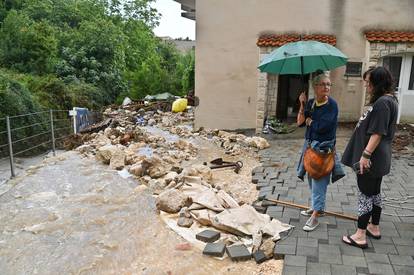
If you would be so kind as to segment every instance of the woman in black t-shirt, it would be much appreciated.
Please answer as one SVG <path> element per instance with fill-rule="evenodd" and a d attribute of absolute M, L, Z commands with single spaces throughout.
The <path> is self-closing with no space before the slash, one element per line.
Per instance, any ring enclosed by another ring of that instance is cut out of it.
<path fill-rule="evenodd" d="M 371 94 L 370 107 L 361 117 L 345 150 L 341 161 L 347 166 L 352 167 L 357 174 L 357 180 L 359 192 L 358 197 L 358 229 L 353 235 L 343 236 L 342 241 L 347 244 L 362 248 L 367 248 L 366 235 L 377 239 L 381 238 L 379 226 L 380 217 L 382 209 L 381 192 L 381 187 L 382 177 L 389 173 L 391 164 L 391 151 L 392 141 L 394 137 L 398 112 L 398 103 L 396 98 L 393 93 L 393 81 L 390 73 L 385 67 L 376 67 L 378 68 L 368 70 L 364 75 L 367 91 Z"/>

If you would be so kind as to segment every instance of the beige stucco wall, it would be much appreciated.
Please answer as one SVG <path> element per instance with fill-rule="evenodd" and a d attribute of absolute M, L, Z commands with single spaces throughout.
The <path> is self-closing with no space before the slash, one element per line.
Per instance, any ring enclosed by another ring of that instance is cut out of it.
<path fill-rule="evenodd" d="M 367 29 L 413 29 L 414 0 L 378 0 L 374 1 L 366 0 L 277 0 L 196 0 L 196 62 L 195 91 L 200 100 L 200 105 L 195 109 L 196 127 L 231 129 L 256 127 L 256 101 L 258 77 L 259 75 L 256 68 L 258 64 L 259 50 L 256 44 L 257 38 L 263 33 L 282 33 L 286 32 L 335 34 L 337 38 L 337 46 L 348 56 L 350 61 L 363 61 L 366 68 L 368 59 L 365 53 L 369 52 L 363 31 Z M 343 76 L 345 67 L 332 71 L 331 76 L 334 85 L 332 95 L 339 103 L 341 120 L 356 120 L 361 112 L 364 96 L 361 78 L 347 78 Z"/>

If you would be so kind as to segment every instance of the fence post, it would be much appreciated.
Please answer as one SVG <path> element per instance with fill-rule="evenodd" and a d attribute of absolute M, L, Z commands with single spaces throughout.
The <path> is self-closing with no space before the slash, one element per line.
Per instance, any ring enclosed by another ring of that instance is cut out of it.
<path fill-rule="evenodd" d="M 53 115 L 53 111 L 54 110 L 50 109 L 50 118 L 51 128 L 52 142 L 52 146 L 53 156 L 57 155 L 55 153 L 55 137 L 54 132 Z"/>
<path fill-rule="evenodd" d="M 15 177 L 14 160 L 13 156 L 12 139 L 11 133 L 10 120 L 9 116 L 6 116 L 7 132 L 8 136 L 9 152 L 10 162 L 11 172 L 11 176 L 12 178 Z"/>

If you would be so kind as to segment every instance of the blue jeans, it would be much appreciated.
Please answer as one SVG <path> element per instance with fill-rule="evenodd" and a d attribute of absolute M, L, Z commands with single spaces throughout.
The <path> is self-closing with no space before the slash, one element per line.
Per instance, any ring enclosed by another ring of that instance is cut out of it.
<path fill-rule="evenodd" d="M 321 211 L 325 210 L 325 206 L 327 187 L 330 181 L 330 177 L 331 175 L 330 174 L 318 180 L 312 178 L 308 176 L 308 181 L 311 192 L 311 197 L 312 209 L 314 210 Z"/>

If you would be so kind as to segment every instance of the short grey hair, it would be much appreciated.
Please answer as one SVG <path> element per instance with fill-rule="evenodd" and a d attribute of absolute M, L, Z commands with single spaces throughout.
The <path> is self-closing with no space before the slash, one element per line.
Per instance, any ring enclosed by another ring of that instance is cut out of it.
<path fill-rule="evenodd" d="M 327 74 L 323 73 L 321 74 L 319 74 L 315 76 L 312 80 L 312 85 L 315 86 L 320 83 L 323 79 L 329 79 L 329 76 Z"/>

